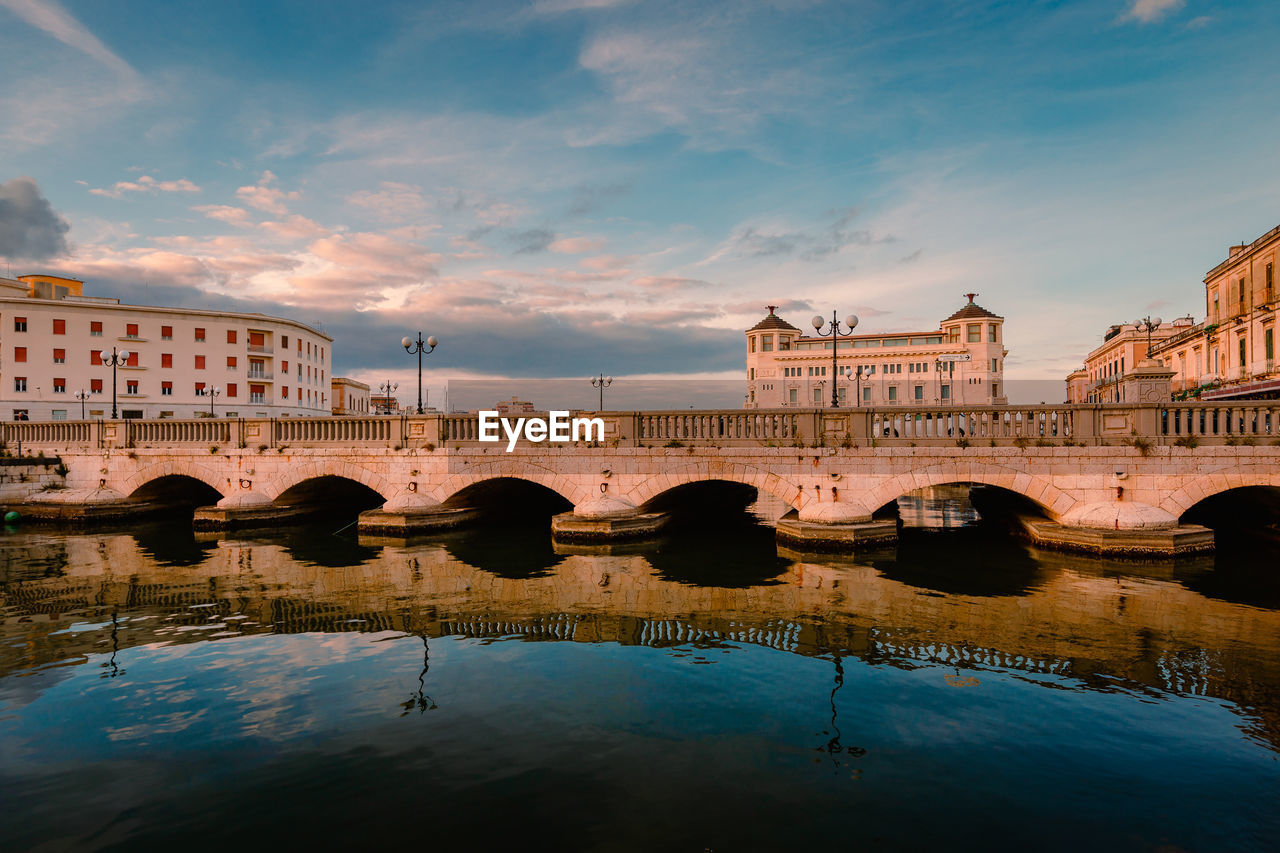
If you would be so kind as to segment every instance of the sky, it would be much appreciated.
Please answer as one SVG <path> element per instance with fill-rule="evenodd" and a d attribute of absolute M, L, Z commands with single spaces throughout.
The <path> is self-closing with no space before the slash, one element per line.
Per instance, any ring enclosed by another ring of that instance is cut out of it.
<path fill-rule="evenodd" d="M 1005 317 L 1008 380 L 1059 379 L 1079 364 L 1109 325 L 1149 314 L 1203 317 L 1203 276 L 1235 242 L 1250 241 L 1280 223 L 1280 3 L 1236 0 L 1081 0 L 1077 2 L 647 2 L 640 0 L 404 3 L 0 0 L 0 273 L 50 272 L 87 280 L 87 292 L 132 302 L 268 312 L 315 324 L 334 337 L 334 371 L 372 383 L 416 381 L 416 363 L 398 343 L 419 330 L 442 341 L 423 363 L 429 385 L 451 379 L 571 376 L 741 378 L 747 329 L 772 305 L 799 327 L 814 313 L 858 314 L 862 332 L 932 329 L 975 291 L 980 304 Z"/>

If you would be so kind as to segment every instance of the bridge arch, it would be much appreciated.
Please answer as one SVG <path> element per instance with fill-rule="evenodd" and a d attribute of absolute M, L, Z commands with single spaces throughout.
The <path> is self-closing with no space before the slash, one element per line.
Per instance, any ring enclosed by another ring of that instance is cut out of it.
<path fill-rule="evenodd" d="M 227 495 L 229 488 L 228 478 L 209 467 L 189 459 L 175 456 L 175 458 L 152 464 L 142 468 L 124 480 L 119 491 L 126 495 L 132 495 L 149 484 L 162 479 L 172 477 L 187 477 L 202 482 L 223 496 Z"/>
<path fill-rule="evenodd" d="M 556 493 L 575 506 L 591 497 L 590 489 L 575 483 L 567 477 L 541 465 L 516 459 L 504 459 L 499 461 L 482 463 L 469 466 L 463 471 L 454 472 L 429 494 L 442 504 L 468 487 L 492 480 L 510 479 L 527 481 L 544 487 Z"/>
<path fill-rule="evenodd" d="M 1179 518 L 1197 504 L 1206 499 L 1232 490 L 1255 487 L 1280 487 L 1280 470 L 1260 471 L 1241 471 L 1233 469 L 1227 469 L 1197 477 L 1171 493 L 1159 506 L 1175 517 Z"/>
<path fill-rule="evenodd" d="M 1003 488 L 1021 495 L 1044 509 L 1051 518 L 1059 518 L 1077 503 L 1076 499 L 1055 486 L 1044 477 L 1028 474 L 1005 466 L 980 462 L 959 462 L 950 464 L 938 464 L 901 474 L 886 481 L 871 492 L 865 503 L 873 511 L 914 490 L 940 485 L 974 483 Z"/>
<path fill-rule="evenodd" d="M 307 481 L 328 477 L 340 478 L 356 482 L 377 493 L 385 500 L 392 496 L 397 490 L 392 488 L 383 476 L 339 457 L 321 457 L 288 466 L 283 473 L 261 487 L 255 486 L 254 490 L 274 501 L 287 491 Z"/>
<path fill-rule="evenodd" d="M 627 492 L 625 496 L 637 506 L 644 505 L 663 493 L 678 487 L 692 483 L 716 480 L 734 482 L 754 487 L 759 491 L 772 495 L 793 507 L 797 507 L 801 497 L 801 489 L 778 475 L 750 464 L 732 463 L 694 462 L 650 476 Z"/>

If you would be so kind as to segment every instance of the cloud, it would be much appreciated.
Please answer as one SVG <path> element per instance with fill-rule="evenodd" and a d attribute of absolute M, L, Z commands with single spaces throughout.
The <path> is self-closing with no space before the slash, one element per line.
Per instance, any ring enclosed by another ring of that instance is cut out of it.
<path fill-rule="evenodd" d="M 10 259 L 44 260 L 64 255 L 69 251 L 66 236 L 71 226 L 53 209 L 49 201 L 42 195 L 35 180 L 28 177 L 19 177 L 0 183 L 0 255 Z"/>
<path fill-rule="evenodd" d="M 400 222 L 423 216 L 429 210 L 430 204 L 421 187 L 399 182 L 384 181 L 379 183 L 379 189 L 358 191 L 347 196 L 347 201 L 356 206 L 369 210 L 380 219 Z"/>
<path fill-rule="evenodd" d="M 570 12 L 598 10 L 616 7 L 632 2 L 632 0 L 538 0 L 533 5 L 533 10 L 536 14 L 553 15 Z"/>
<path fill-rule="evenodd" d="M 1121 16 L 1120 21 L 1136 21 L 1142 24 L 1154 23 L 1179 10 L 1185 5 L 1185 0 L 1133 0 L 1127 12 Z"/>
<path fill-rule="evenodd" d="M 566 213 L 567 217 L 578 217 L 593 212 L 608 202 L 627 194 L 631 188 L 629 184 L 618 183 L 605 185 L 584 185 L 575 189 Z"/>
<path fill-rule="evenodd" d="M 236 190 L 237 197 L 247 204 L 258 209 L 280 216 L 286 215 L 288 211 L 284 204 L 285 200 L 298 200 L 302 195 L 297 191 L 286 192 L 277 187 L 278 179 L 270 170 L 263 172 L 257 184 L 252 186 L 243 186 Z"/>
<path fill-rule="evenodd" d="M 547 251 L 556 240 L 558 236 L 554 232 L 544 228 L 536 228 L 514 233 L 509 236 L 509 241 L 514 245 L 513 254 L 534 254 Z"/>
<path fill-rule="evenodd" d="M 76 49 L 97 60 L 123 77 L 133 78 L 137 73 L 122 59 L 110 50 L 78 21 L 52 0 L 0 0 L 0 7 L 6 8 L 30 25 L 42 30 L 67 45 Z"/>
<path fill-rule="evenodd" d="M 356 233 L 348 235 L 336 235 L 315 241 L 307 248 L 311 253 L 338 266 L 353 270 L 364 276 L 372 274 L 410 279 L 418 279 L 434 276 L 441 256 L 422 247 L 399 241 L 378 233 Z"/>
<path fill-rule="evenodd" d="M 631 284 L 645 291 L 668 293 L 676 293 L 691 289 L 711 286 L 711 283 L 703 280 L 671 276 L 645 276 L 634 279 Z"/>
<path fill-rule="evenodd" d="M 777 230 L 753 225 L 740 226 L 709 258 L 700 263 L 708 263 L 729 256 L 741 258 L 755 258 L 796 254 L 803 261 L 818 261 L 835 254 L 852 245 L 866 246 L 875 243 L 893 242 L 893 236 L 877 236 L 871 230 L 849 228 L 859 213 L 853 207 L 831 211 L 829 215 L 835 217 L 829 225 L 806 231 Z"/>
<path fill-rule="evenodd" d="M 561 238 L 549 244 L 547 248 L 552 252 L 566 254 L 583 254 L 601 250 L 606 242 L 603 238 L 587 237 L 575 237 L 573 238 Z"/>
<path fill-rule="evenodd" d="M 164 192 L 168 193 L 175 192 L 196 193 L 201 191 L 199 186 L 184 178 L 173 181 L 159 181 L 149 175 L 143 175 L 134 182 L 126 181 L 118 182 L 109 189 L 99 188 L 92 188 L 88 191 L 92 194 L 113 198 L 121 198 L 126 192 L 149 193 Z"/>
<path fill-rule="evenodd" d="M 250 213 L 242 208 L 226 205 L 201 205 L 192 207 L 193 211 L 203 213 L 206 217 L 240 227 L 246 227 L 252 224 L 250 220 Z"/>

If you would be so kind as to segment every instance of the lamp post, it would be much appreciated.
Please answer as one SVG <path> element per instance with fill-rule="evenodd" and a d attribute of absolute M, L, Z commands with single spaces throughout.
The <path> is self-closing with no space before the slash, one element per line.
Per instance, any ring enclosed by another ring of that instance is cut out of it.
<path fill-rule="evenodd" d="M 1152 340 L 1152 332 L 1162 324 L 1161 318 L 1148 316 L 1138 320 L 1134 324 L 1137 331 L 1145 331 L 1147 336 L 1147 351 L 1143 359 L 1150 359 L 1150 352 Z"/>
<path fill-rule="evenodd" d="M 104 366 L 112 367 L 112 403 L 111 418 L 115 420 L 118 416 L 117 405 L 117 367 L 127 364 L 130 354 L 127 350 L 117 351 L 114 346 L 110 355 L 103 353 L 101 359 Z"/>
<path fill-rule="evenodd" d="M 407 337 L 402 338 L 401 344 L 409 354 L 418 354 L 418 393 L 417 414 L 424 414 L 422 391 L 422 354 L 432 352 L 438 344 L 436 336 L 430 336 L 423 340 L 421 332 L 417 332 L 417 341 Z"/>
<path fill-rule="evenodd" d="M 856 388 L 855 393 L 855 406 L 860 407 L 861 396 L 860 389 L 860 383 L 864 373 L 864 365 L 858 364 L 854 374 Z"/>
<path fill-rule="evenodd" d="M 81 420 L 86 420 L 85 409 L 85 404 L 90 395 L 89 393 L 82 389 L 74 395 L 77 400 L 81 402 L 82 414 Z"/>
<path fill-rule="evenodd" d="M 210 417 L 214 417 L 214 401 L 221 393 L 221 389 L 215 386 L 202 390 L 201 393 L 210 398 Z"/>
<path fill-rule="evenodd" d="M 398 388 L 398 383 L 394 383 L 389 380 L 378 386 L 383 400 L 382 414 L 391 414 L 391 401 L 392 395 Z"/>
<path fill-rule="evenodd" d="M 823 332 L 824 320 L 821 316 L 815 315 L 811 321 L 814 328 L 820 337 L 825 337 L 828 333 L 832 338 L 832 392 L 831 405 L 834 409 L 839 406 L 836 378 L 837 374 L 837 338 L 840 333 L 840 324 L 837 318 L 837 313 L 833 311 L 829 332 Z M 851 334 L 859 321 L 856 315 L 850 315 L 844 320 L 848 330 L 842 334 Z"/>
<path fill-rule="evenodd" d="M 612 384 L 613 380 L 612 376 L 607 377 L 601 373 L 598 378 L 591 378 L 591 386 L 599 389 L 599 394 L 600 398 L 598 411 L 603 411 L 603 393 L 604 389 Z"/>

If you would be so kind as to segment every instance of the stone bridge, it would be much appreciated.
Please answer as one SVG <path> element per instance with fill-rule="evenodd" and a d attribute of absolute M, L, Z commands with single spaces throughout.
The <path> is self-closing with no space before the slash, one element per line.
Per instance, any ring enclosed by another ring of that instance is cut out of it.
<path fill-rule="evenodd" d="M 848 547 L 895 538 L 896 524 L 875 517 L 904 493 L 945 484 L 983 484 L 1017 494 L 1044 517 L 1026 522 L 1029 535 L 1045 543 L 1092 550 L 1176 553 L 1211 548 L 1212 532 L 1181 521 L 1189 509 L 1207 498 L 1236 489 L 1280 486 L 1280 404 L 1229 405 L 1187 404 L 959 408 L 823 409 L 578 413 L 604 422 L 604 441 L 553 444 L 521 440 L 511 453 L 503 442 L 480 442 L 476 415 L 347 418 L 58 422 L 2 425 L 8 452 L 59 457 L 66 469 L 64 487 L 32 493 L 24 506 L 29 514 L 71 517 L 120 513 L 152 495 L 155 485 L 186 477 L 205 485 L 217 504 L 196 517 L 211 526 L 259 523 L 296 510 L 302 501 L 336 479 L 358 483 L 376 495 L 382 506 L 362 515 L 361 532 L 403 534 L 466 522 L 477 487 L 495 481 L 526 480 L 560 496 L 574 509 L 554 519 L 555 535 L 566 540 L 607 540 L 648 535 L 663 521 L 654 506 L 675 489 L 710 480 L 740 483 L 777 498 L 795 511 L 779 522 L 779 537 L 820 547 Z"/>

